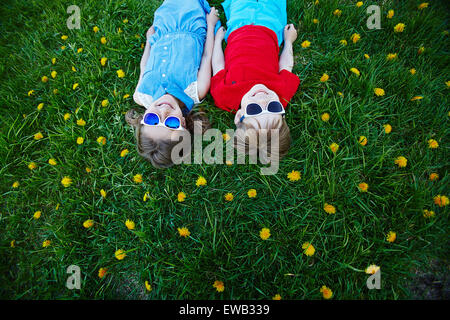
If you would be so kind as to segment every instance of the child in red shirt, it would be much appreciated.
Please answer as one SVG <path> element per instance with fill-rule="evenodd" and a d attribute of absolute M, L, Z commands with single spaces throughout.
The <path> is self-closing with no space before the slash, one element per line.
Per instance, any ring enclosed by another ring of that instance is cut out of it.
<path fill-rule="evenodd" d="M 235 140 L 239 151 L 239 146 L 243 147 L 246 153 L 252 154 L 258 152 L 249 147 L 248 140 L 252 134 L 257 141 L 261 140 L 260 134 L 266 129 L 279 129 L 279 157 L 284 156 L 288 151 L 291 139 L 288 126 L 283 116 L 285 107 L 296 92 L 300 82 L 299 78 L 291 72 L 294 64 L 292 44 L 297 39 L 297 32 L 292 24 L 286 25 L 283 30 L 274 30 L 262 25 L 258 25 L 258 21 L 252 21 L 251 24 L 241 26 L 230 33 L 227 40 L 228 44 L 224 54 L 222 48 L 222 42 L 226 32 L 224 28 L 220 28 L 216 34 L 212 60 L 213 74 L 211 81 L 211 93 L 217 106 L 227 111 L 236 112 L 235 122 L 237 129 L 235 133 Z M 271 15 L 271 19 L 277 16 L 277 12 L 268 12 L 263 5 L 259 11 L 257 7 L 257 20 L 264 21 L 264 15 Z M 233 20 L 233 0 L 228 0 L 231 4 L 231 10 L 226 11 L 228 20 L 228 28 Z M 279 45 L 282 39 L 278 39 L 277 34 L 283 34 L 284 40 L 284 49 L 279 57 Z M 274 0 L 261 0 L 252 5 L 263 4 Z M 271 144 L 270 135 L 267 139 L 267 148 Z M 284 12 L 280 17 L 287 16 Z M 284 10 L 286 6 L 284 1 Z"/>

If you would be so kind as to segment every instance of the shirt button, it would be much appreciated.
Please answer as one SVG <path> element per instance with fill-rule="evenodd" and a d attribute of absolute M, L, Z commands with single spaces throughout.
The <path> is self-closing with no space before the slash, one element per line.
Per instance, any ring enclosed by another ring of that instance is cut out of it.
<path fill-rule="evenodd" d="M 165 63 L 166 61 L 166 59 L 163 59 L 162 62 Z"/>
<path fill-rule="evenodd" d="M 165 77 L 166 75 L 167 74 L 162 74 L 162 77 Z"/>
<path fill-rule="evenodd" d="M 169 38 L 169 35 L 166 35 L 166 38 Z"/>
<path fill-rule="evenodd" d="M 166 47 L 165 45 L 164 50 L 167 50 L 167 46 Z"/>

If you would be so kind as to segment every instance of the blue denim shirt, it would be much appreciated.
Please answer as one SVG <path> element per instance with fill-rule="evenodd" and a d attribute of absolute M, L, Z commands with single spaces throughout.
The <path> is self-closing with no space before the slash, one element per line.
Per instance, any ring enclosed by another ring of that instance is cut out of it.
<path fill-rule="evenodd" d="M 278 40 L 278 45 L 281 46 L 283 39 L 283 31 L 287 21 L 286 0 L 225 0 L 222 4 L 227 20 L 227 31 L 225 35 L 225 40 L 227 40 L 229 35 L 234 31 L 239 28 L 246 25 L 258 25 L 266 27 L 270 29 L 276 33 Z"/>
<path fill-rule="evenodd" d="M 155 32 L 149 39 L 151 47 L 149 56 L 138 92 L 151 96 L 153 102 L 168 92 L 183 102 L 188 110 L 183 110 L 184 113 L 190 112 L 194 104 L 194 100 L 185 91 L 189 86 L 197 81 L 197 75 L 201 60 L 207 31 L 206 13 L 210 13 L 210 6 L 206 0 L 165 0 L 163 4 L 155 11 L 153 24 Z"/>

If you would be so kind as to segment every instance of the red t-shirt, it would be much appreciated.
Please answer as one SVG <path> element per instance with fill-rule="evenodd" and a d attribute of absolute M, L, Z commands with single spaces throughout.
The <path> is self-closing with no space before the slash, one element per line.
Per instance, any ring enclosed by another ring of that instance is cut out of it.
<path fill-rule="evenodd" d="M 232 32 L 228 38 L 228 43 L 225 52 L 225 68 L 212 77 L 211 82 L 211 93 L 217 106 L 227 111 L 238 110 L 243 96 L 256 84 L 263 84 L 270 89 L 276 92 L 279 97 L 282 104 L 285 107 L 296 92 L 301 80 L 294 74 L 284 69 L 279 72 L 279 50 L 277 37 L 275 33 L 268 28 L 262 26 L 246 25 Z"/>

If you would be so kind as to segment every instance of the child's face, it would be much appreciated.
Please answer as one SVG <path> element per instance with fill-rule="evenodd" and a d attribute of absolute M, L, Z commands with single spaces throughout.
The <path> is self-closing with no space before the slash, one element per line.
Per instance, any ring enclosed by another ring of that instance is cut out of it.
<path fill-rule="evenodd" d="M 270 102 L 275 101 L 280 101 L 278 95 L 273 91 L 269 89 L 263 84 L 257 84 L 250 89 L 243 97 L 241 101 L 241 107 L 236 113 L 234 121 L 236 125 L 240 122 L 240 118 L 244 115 L 247 105 L 251 103 L 255 103 L 261 106 L 262 110 L 267 110 L 267 106 Z M 280 114 L 269 114 L 265 113 L 254 117 L 243 118 L 243 122 L 250 124 L 255 128 L 268 128 L 269 124 L 275 120 L 283 118 Z"/>
<path fill-rule="evenodd" d="M 161 122 L 163 123 L 167 117 L 172 116 L 179 118 L 181 122 L 181 126 L 185 128 L 186 126 L 186 122 L 181 110 L 180 106 L 178 102 L 173 96 L 169 94 L 165 94 L 150 105 L 144 114 L 144 115 L 151 112 L 157 114 L 159 117 Z M 156 140 L 164 140 L 171 136 L 175 131 L 165 127 L 161 126 L 153 126 L 143 125 L 141 129 L 141 133 L 151 139 Z"/>

